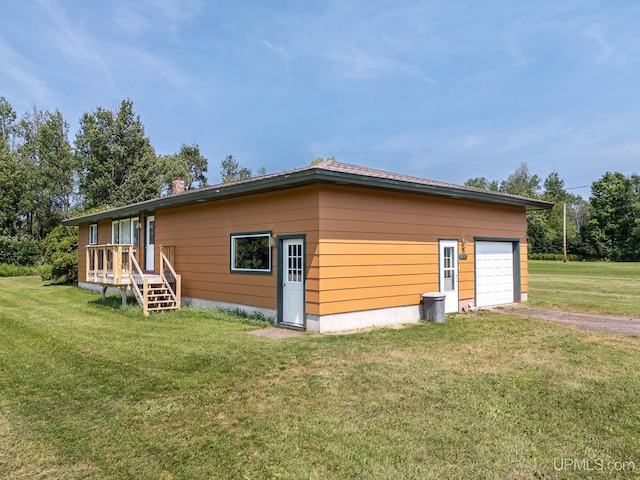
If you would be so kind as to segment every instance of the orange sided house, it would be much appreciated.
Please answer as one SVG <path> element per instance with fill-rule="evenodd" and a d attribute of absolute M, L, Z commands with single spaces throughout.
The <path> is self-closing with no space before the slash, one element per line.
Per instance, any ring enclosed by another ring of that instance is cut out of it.
<path fill-rule="evenodd" d="M 79 285 L 85 288 L 116 287 L 131 289 L 146 313 L 156 310 L 179 308 L 180 304 L 228 308 L 263 313 L 282 326 L 318 332 L 327 332 L 418 321 L 422 294 L 432 292 L 445 294 L 445 312 L 526 301 L 528 288 L 526 228 L 526 211 L 552 208 L 549 202 L 454 185 L 332 161 L 297 169 L 188 191 L 175 181 L 172 195 L 67 220 L 64 224 L 79 226 Z"/>

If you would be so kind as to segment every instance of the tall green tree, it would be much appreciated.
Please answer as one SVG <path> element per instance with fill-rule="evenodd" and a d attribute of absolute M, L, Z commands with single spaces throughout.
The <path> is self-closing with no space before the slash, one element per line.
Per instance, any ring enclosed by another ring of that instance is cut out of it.
<path fill-rule="evenodd" d="M 15 147 L 17 131 L 16 114 L 11 105 L 4 97 L 0 97 L 0 235 L 15 236 L 21 230 L 24 219 L 24 196 L 27 190 L 26 179 L 30 173 L 23 165 Z"/>
<path fill-rule="evenodd" d="M 115 207 L 153 198 L 160 195 L 162 184 L 162 171 L 161 164 L 147 136 L 139 116 L 134 114 L 132 101 L 127 99 L 122 101 L 116 112 L 99 107 L 94 111 L 83 115 L 80 122 L 80 128 L 75 139 L 75 152 L 80 166 L 79 185 L 85 208 L 93 208 L 110 206 Z"/>
<path fill-rule="evenodd" d="M 514 173 L 509 176 L 505 181 L 501 182 L 499 190 L 504 193 L 523 196 L 530 198 L 538 198 L 538 194 L 540 187 L 540 178 L 536 175 L 530 173 L 527 163 L 523 161 Z"/>
<path fill-rule="evenodd" d="M 224 183 L 246 179 L 252 177 L 252 171 L 248 168 L 242 167 L 236 159 L 231 155 L 227 155 L 221 163 L 221 167 L 220 172 L 223 184 Z"/>
<path fill-rule="evenodd" d="M 15 135 L 17 115 L 10 103 L 5 97 L 0 97 L 0 151 L 8 151 L 13 148 L 12 141 Z"/>
<path fill-rule="evenodd" d="M 52 112 L 34 108 L 32 114 L 25 114 L 19 124 L 19 130 L 22 142 L 18 150 L 29 173 L 28 178 L 31 189 L 25 192 L 26 201 L 30 203 L 27 215 L 28 232 L 37 238 L 42 239 L 66 216 L 72 207 L 74 194 L 74 182 L 77 166 L 68 139 L 69 126 L 59 110 Z"/>
<path fill-rule="evenodd" d="M 208 168 L 208 160 L 201 153 L 198 144 L 188 145 L 183 144 L 179 152 L 174 154 L 161 157 L 161 166 L 163 173 L 163 188 L 165 192 L 170 192 L 172 181 L 179 178 L 185 182 L 185 189 L 199 188 L 207 185 L 206 173 Z"/>
<path fill-rule="evenodd" d="M 633 261 L 640 260 L 640 178 L 635 174 L 629 177 L 617 172 L 606 172 L 601 179 L 593 182 L 590 200 L 590 217 L 584 229 L 583 236 L 587 254 L 596 257 L 605 258 L 618 261 Z"/>

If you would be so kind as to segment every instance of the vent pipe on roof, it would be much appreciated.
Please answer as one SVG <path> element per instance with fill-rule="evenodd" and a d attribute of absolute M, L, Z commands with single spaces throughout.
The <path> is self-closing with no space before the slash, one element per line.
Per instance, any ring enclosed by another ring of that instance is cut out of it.
<path fill-rule="evenodd" d="M 183 193 L 184 193 L 185 189 L 185 185 L 184 180 L 183 180 L 179 178 L 177 179 L 172 181 L 172 189 L 171 191 L 172 195 Z"/>

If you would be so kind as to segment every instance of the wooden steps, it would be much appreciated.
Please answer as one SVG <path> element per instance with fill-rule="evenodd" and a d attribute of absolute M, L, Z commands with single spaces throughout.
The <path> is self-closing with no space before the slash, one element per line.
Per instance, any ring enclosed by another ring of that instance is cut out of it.
<path fill-rule="evenodd" d="M 147 300 L 147 312 L 155 312 L 171 310 L 175 310 L 179 308 L 175 297 L 171 291 L 161 279 L 149 278 L 147 285 L 147 290 L 146 295 L 143 293 Z"/>
<path fill-rule="evenodd" d="M 137 301 L 143 309 L 144 316 L 148 316 L 150 312 L 159 312 L 180 309 L 181 303 L 181 276 L 177 274 L 162 252 L 159 259 L 161 259 L 160 274 L 155 274 L 143 273 L 134 257 L 132 260 L 133 274 L 131 276 L 131 287 Z"/>

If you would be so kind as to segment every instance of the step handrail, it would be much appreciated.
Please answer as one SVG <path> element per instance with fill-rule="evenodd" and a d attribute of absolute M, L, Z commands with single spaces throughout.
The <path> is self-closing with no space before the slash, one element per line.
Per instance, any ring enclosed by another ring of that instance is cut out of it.
<path fill-rule="evenodd" d="M 130 262 L 132 266 L 130 282 L 132 290 L 137 301 L 143 309 L 143 313 L 146 317 L 148 314 L 148 279 L 143 273 L 135 257 L 132 254 Z M 141 287 L 143 291 L 139 291 Z"/>
<path fill-rule="evenodd" d="M 160 274 L 166 287 L 168 288 L 178 309 L 181 307 L 181 276 L 175 272 L 175 269 L 162 250 L 160 252 Z M 171 285 L 172 282 L 166 277 L 171 276 L 175 281 L 175 292 Z"/>

